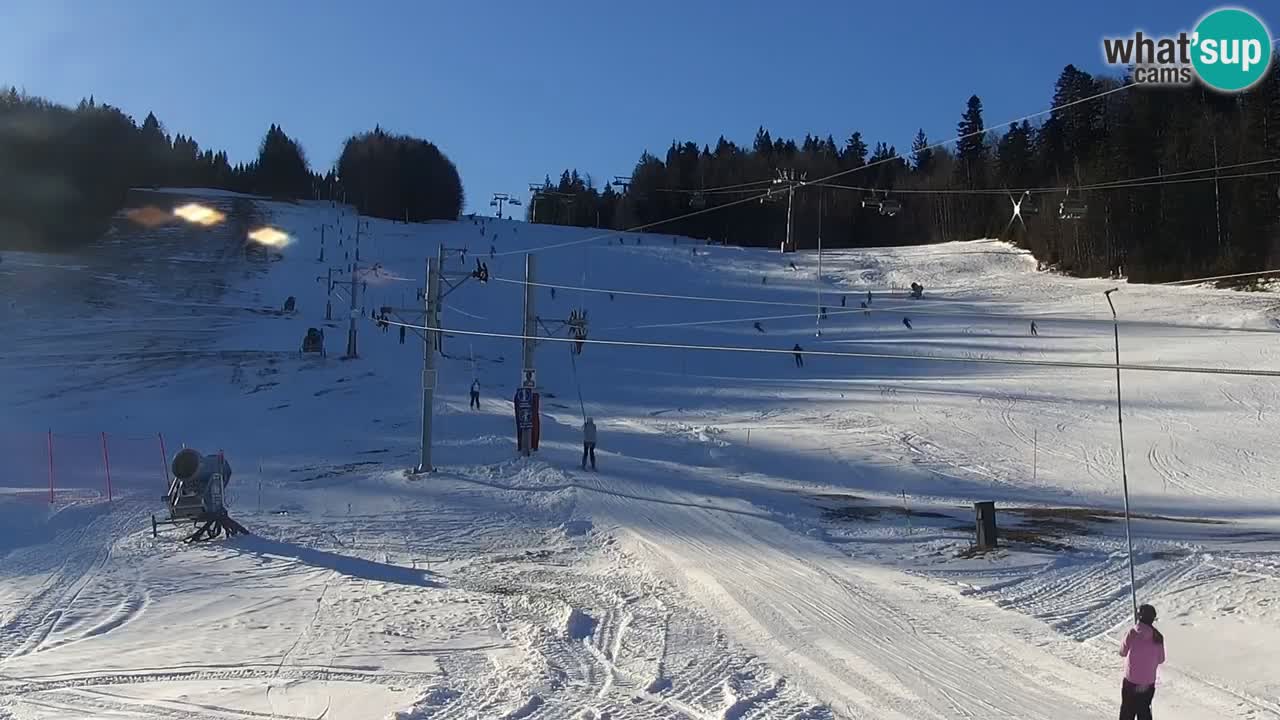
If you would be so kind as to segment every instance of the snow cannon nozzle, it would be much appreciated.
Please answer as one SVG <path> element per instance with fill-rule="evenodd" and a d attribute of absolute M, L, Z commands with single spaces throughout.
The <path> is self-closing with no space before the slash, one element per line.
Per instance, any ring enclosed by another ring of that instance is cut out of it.
<path fill-rule="evenodd" d="M 177 480 L 191 484 L 193 488 L 203 488 L 214 474 L 220 474 L 222 478 L 222 483 L 224 487 L 229 481 L 231 474 L 230 465 L 222 454 L 206 455 L 192 448 L 184 448 L 176 454 L 171 463 L 171 469 L 174 476 Z"/>
<path fill-rule="evenodd" d="M 1110 294 L 1119 290 L 1119 288 L 1114 288 L 1104 291 L 1104 295 L 1108 295 L 1109 296 Z"/>

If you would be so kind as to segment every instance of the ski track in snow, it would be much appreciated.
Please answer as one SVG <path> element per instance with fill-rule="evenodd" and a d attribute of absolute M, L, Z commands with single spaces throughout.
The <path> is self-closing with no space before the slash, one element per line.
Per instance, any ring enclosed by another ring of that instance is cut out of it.
<path fill-rule="evenodd" d="M 535 460 L 510 459 L 510 397 L 518 346 L 446 334 L 436 409 L 436 474 L 408 480 L 400 471 L 416 462 L 421 347 L 360 323 L 361 360 L 338 360 L 346 322 L 325 322 L 315 279 L 318 223 L 333 223 L 328 253 L 348 253 L 354 217 L 325 205 L 212 196 L 233 221 L 204 235 L 175 229 L 103 241 L 113 252 L 61 259 L 6 253 L 6 268 L 24 267 L 0 321 L 25 352 L 0 364 L 15 377 L 2 399 L 29 416 L 0 425 L 0 433 L 41 426 L 90 435 L 105 429 L 229 452 L 234 512 L 257 536 L 196 547 L 149 535 L 156 487 L 125 482 L 110 506 L 82 487 L 44 514 L 27 497 L 0 496 L 0 566 L 0 716 L 176 718 L 622 720 L 821 720 L 825 718 L 1090 718 L 1114 715 L 1119 664 L 1114 645 L 1130 611 L 1122 529 L 1107 516 L 1000 516 L 1014 536 L 996 553 L 967 557 L 973 501 L 1115 509 L 1120 485 L 1112 377 L 1081 372 L 815 359 L 796 371 L 788 358 L 589 347 L 572 368 L 556 343 L 538 348 L 544 446 Z M 1136 505 L 1154 516 L 1135 522 L 1138 591 L 1158 604 L 1171 652 L 1156 703 L 1162 717 L 1280 719 L 1280 673 L 1264 658 L 1280 639 L 1280 531 L 1264 518 L 1274 510 L 1276 449 L 1266 424 L 1279 394 L 1268 379 L 1170 377 L 1126 374 L 1126 462 Z M 749 324 L 758 307 L 538 291 L 539 316 L 556 319 L 587 303 L 594 327 L 629 327 L 628 339 L 994 357 L 1110 361 L 1110 317 L 1095 297 L 1107 283 L 1038 274 L 1026 253 L 985 241 L 926 247 L 832 252 L 824 261 L 824 305 L 874 291 L 873 314 L 833 315 L 815 340 L 812 318 Z M 809 303 L 814 274 L 781 270 L 776 254 L 735 248 L 664 247 L 659 236 L 641 246 L 597 243 L 543 256 L 541 281 L 624 288 Z M 1263 324 L 1275 308 L 1258 294 L 1125 286 L 1123 337 L 1127 361 L 1275 366 L 1268 335 L 1197 337 L 1195 324 Z M 370 282 L 362 306 L 409 305 L 426 249 L 439 242 L 506 249 L 559 242 L 587 231 L 492 221 L 408 225 L 374 220 L 364 234 L 364 255 L 404 282 Z M 462 329 L 516 330 L 521 286 L 490 281 L 451 296 L 447 323 Z M 236 232 L 262 220 L 287 229 L 296 241 L 275 259 L 246 251 Z M 578 394 L 601 428 L 600 472 L 578 472 Z M 16 460 L 6 482 L 23 490 L 44 487 L 41 452 Z M 308 325 L 327 328 L 330 358 L 297 358 L 297 344 Z M 492 258 L 495 277 L 519 278 L 523 258 Z M 466 410 L 465 391 L 473 377 L 482 380 L 482 410 Z M 151 448 L 122 458 L 120 466 L 154 467 Z M 923 281 L 926 299 L 910 300 L 898 289 Z M 94 473 L 87 453 L 59 465 Z M 289 294 L 299 299 L 296 315 L 277 309 Z M 1026 317 L 1038 319 L 1040 338 L 1026 337 Z"/>

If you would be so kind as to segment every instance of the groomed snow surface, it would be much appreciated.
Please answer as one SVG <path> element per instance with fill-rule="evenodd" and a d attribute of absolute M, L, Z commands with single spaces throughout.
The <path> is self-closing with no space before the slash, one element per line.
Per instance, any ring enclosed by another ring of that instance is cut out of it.
<path fill-rule="evenodd" d="M 191 194 L 228 214 L 220 227 L 119 228 L 97 247 L 71 256 L 5 252 L 0 268 L 0 327 L 7 338 L 0 403 L 0 717 L 11 718 L 685 718 L 1088 719 L 1114 716 L 1120 695 L 1118 643 L 1130 613 L 1112 371 L 1108 370 L 807 355 L 800 369 L 790 355 L 592 345 L 573 358 L 566 343 L 542 342 L 536 354 L 543 413 L 541 450 L 528 461 L 515 454 L 511 397 L 520 375 L 519 341 L 454 333 L 445 338 L 435 413 L 435 474 L 416 476 L 423 341 L 371 323 L 367 311 L 387 304 L 415 325 L 427 254 L 448 245 L 453 283 L 481 257 L 493 279 L 466 281 L 448 294 L 442 320 L 450 330 L 520 333 L 524 249 L 557 246 L 538 252 L 538 280 L 567 287 L 537 289 L 538 316 L 561 337 L 571 309 L 588 309 L 591 338 L 772 349 L 1108 363 L 1114 360 L 1107 283 L 1038 272 L 1031 256 L 997 241 L 825 253 L 820 277 L 815 256 L 707 246 L 672 236 L 609 234 L 488 219 L 415 225 L 369 220 L 361 232 L 362 287 L 358 359 L 344 360 L 348 295 L 340 285 L 325 323 L 325 269 L 354 259 L 355 218 L 350 208 Z M 1276 378 L 1125 371 L 1124 422 L 1139 600 L 1157 605 L 1169 648 L 1154 706 L 1162 719 L 1280 718 L 1280 540 Z M 1272 294 L 1120 285 L 1121 347 L 1125 363 L 1280 369 L 1280 305 Z M 160 435 L 169 445 L 224 452 L 232 466 L 232 513 L 253 536 L 186 546 L 177 527 L 152 538 L 150 515 L 163 514 Z M 996 500 L 1003 539 L 999 551 L 973 553 L 973 501 Z M 290 233 L 291 245 L 266 251 L 244 247 L 246 232 L 266 223 Z M 583 412 L 599 426 L 598 473 L 579 469 Z M 301 357 L 297 351 L 308 326 L 325 328 L 328 357 Z M 721 302 L 577 292 L 578 286 L 748 301 Z M 101 433 L 111 441 L 112 500 L 106 501 Z M 480 411 L 467 408 L 472 378 L 483 386 Z M 815 336 L 817 291 L 829 313 Z M 924 284 L 924 300 L 907 298 L 910 282 Z M 55 495 L 49 503 L 51 438 Z"/>

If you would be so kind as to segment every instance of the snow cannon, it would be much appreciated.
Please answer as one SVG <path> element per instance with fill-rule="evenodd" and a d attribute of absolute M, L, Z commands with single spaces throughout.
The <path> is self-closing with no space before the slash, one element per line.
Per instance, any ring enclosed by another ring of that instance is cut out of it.
<path fill-rule="evenodd" d="M 216 475 L 220 476 L 221 482 L 220 490 L 224 490 L 229 481 L 232 471 L 229 463 L 222 454 L 212 455 L 202 455 L 199 451 L 189 448 L 184 448 L 176 454 L 171 464 L 171 468 L 174 478 L 207 499 L 211 498 L 210 487 L 210 480 Z M 218 492 L 219 502 L 222 493 Z"/>
<path fill-rule="evenodd" d="M 231 467 L 223 454 L 205 455 L 192 448 L 184 448 L 175 455 L 171 465 L 172 477 L 168 491 L 163 498 L 168 508 L 168 519 L 159 519 L 152 514 L 153 537 L 158 536 L 159 524 L 179 525 L 190 521 L 197 530 L 184 540 L 192 542 L 216 538 L 224 534 L 228 537 L 247 533 L 244 527 L 229 517 L 225 504 L 225 490 L 231 475 Z"/>

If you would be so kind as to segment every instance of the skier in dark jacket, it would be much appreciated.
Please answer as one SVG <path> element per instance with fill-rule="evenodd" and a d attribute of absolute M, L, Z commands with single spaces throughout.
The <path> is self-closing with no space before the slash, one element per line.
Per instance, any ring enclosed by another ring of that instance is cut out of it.
<path fill-rule="evenodd" d="M 478 379 L 472 381 L 473 382 L 470 389 L 470 407 L 476 409 L 480 409 L 480 388 Z"/>
<path fill-rule="evenodd" d="M 794 356 L 795 363 L 797 367 L 803 367 L 804 363 L 802 354 L 803 350 L 801 346 L 797 343 L 793 348 Z"/>
<path fill-rule="evenodd" d="M 910 320 L 908 316 L 903 318 L 903 323 L 908 329 L 912 329 L 912 325 Z"/>
<path fill-rule="evenodd" d="M 592 471 L 596 470 L 596 461 L 595 450 L 597 439 L 597 432 L 593 417 L 587 417 L 583 426 L 583 453 L 581 465 L 582 469 L 586 469 L 589 459 Z"/>

